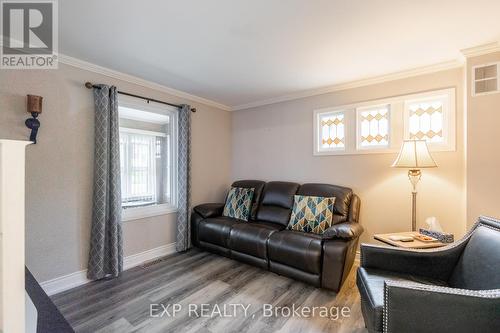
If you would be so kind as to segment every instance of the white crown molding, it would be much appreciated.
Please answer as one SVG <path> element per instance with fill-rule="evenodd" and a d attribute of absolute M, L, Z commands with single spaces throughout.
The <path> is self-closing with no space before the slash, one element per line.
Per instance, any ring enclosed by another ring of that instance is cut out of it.
<path fill-rule="evenodd" d="M 59 277 L 40 283 L 41 286 L 49 296 L 89 283 L 91 280 L 87 279 L 87 270 L 83 270 Z M 127 270 L 131 268 L 136 267 L 146 262 L 175 253 L 175 242 L 136 254 L 128 256 L 124 258 L 124 270 Z"/>
<path fill-rule="evenodd" d="M 439 63 L 417 68 L 392 73 L 343 83 L 317 89 L 302 91 L 297 93 L 244 104 L 232 107 L 233 111 L 246 109 L 293 100 L 344 90 L 362 87 L 381 83 L 391 81 L 447 70 L 462 67 L 464 64 L 462 60 L 453 60 Z"/>
<path fill-rule="evenodd" d="M 97 65 L 83 60 L 60 53 L 57 53 L 57 62 L 81 69 L 131 83 L 182 98 L 183 98 L 227 111 L 232 111 L 231 107 L 205 98 L 194 95 L 172 88 L 150 81 L 128 74 Z M 3 47 L 3 36 L 0 36 L 0 47 Z"/>
<path fill-rule="evenodd" d="M 183 98 L 227 111 L 236 111 L 308 97 L 344 90 L 362 87 L 417 76 L 465 66 L 464 65 L 464 60 L 470 57 L 474 57 L 494 52 L 500 52 L 500 43 L 499 41 L 460 50 L 460 56 L 456 59 L 402 71 L 337 84 L 321 88 L 302 91 L 296 93 L 262 100 L 234 106 L 229 106 L 204 98 L 137 77 L 104 67 L 63 54 L 58 54 L 58 61 L 64 64 L 135 84 L 182 98 Z M 4 40 L 0 39 L 0 46 L 2 46 Z"/>
<path fill-rule="evenodd" d="M 496 52 L 500 52 L 500 43 L 498 42 L 491 42 L 493 43 L 484 44 L 477 46 L 469 48 L 463 49 L 461 51 L 462 55 L 466 58 L 474 57 L 483 55 Z"/>
<path fill-rule="evenodd" d="M 141 78 L 104 67 L 63 54 L 58 54 L 58 62 L 81 69 L 89 71 L 116 79 L 121 80 L 155 90 L 182 98 L 197 102 L 227 111 L 231 111 L 231 107 L 205 98 L 194 95 L 178 90 L 153 82 Z"/>

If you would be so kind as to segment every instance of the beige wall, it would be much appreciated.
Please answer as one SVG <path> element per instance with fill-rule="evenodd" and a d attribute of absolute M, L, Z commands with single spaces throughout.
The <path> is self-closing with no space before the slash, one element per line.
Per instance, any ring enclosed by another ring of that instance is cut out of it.
<path fill-rule="evenodd" d="M 42 95 L 44 99 L 38 143 L 27 148 L 26 176 L 26 247 L 27 264 L 40 282 L 78 271 L 86 268 L 91 218 L 93 159 L 93 124 L 94 110 L 92 93 L 83 86 L 84 81 L 113 84 L 125 91 L 175 103 L 189 103 L 199 110 L 193 115 L 192 156 L 193 175 L 192 180 L 192 201 L 196 203 L 222 200 L 230 180 L 231 132 L 231 113 L 132 84 L 87 71 L 60 64 L 60 70 L 0 70 L 0 138 L 27 140 L 29 131 L 23 124 L 27 116 L 25 94 Z M 175 214 L 124 222 L 125 256 L 175 242 Z"/>
<path fill-rule="evenodd" d="M 457 150 L 453 152 L 441 152 L 433 154 L 440 168 L 424 170 L 418 196 L 418 223 L 421 227 L 426 216 L 437 216 L 446 231 L 454 232 L 459 237 L 465 232 L 465 172 L 464 143 L 463 70 L 459 68 L 442 72 L 411 78 L 311 97 L 235 112 L 233 116 L 233 179 L 253 178 L 267 180 L 281 180 L 301 182 L 319 182 L 336 184 L 351 187 L 361 198 L 361 223 L 366 228 L 362 238 L 362 242 L 373 242 L 372 237 L 374 233 L 405 231 L 411 229 L 410 212 L 410 185 L 406 175 L 406 170 L 389 168 L 397 154 L 373 154 L 342 156 L 313 156 L 313 110 L 394 96 L 450 87 L 456 87 L 457 125 Z"/>
<path fill-rule="evenodd" d="M 39 144 L 27 148 L 27 188 L 26 209 L 27 263 L 41 282 L 86 268 L 91 213 L 93 158 L 93 101 L 91 92 L 82 86 L 85 81 L 114 84 L 123 90 L 177 103 L 190 103 L 199 110 L 193 117 L 193 203 L 221 201 L 231 180 L 247 178 L 330 183 L 352 187 L 362 200 L 361 221 L 366 230 L 361 241 L 372 242 L 373 233 L 408 230 L 410 226 L 410 186 L 404 170 L 389 168 L 397 154 L 380 154 L 337 156 L 312 156 L 312 115 L 314 109 L 336 106 L 450 87 L 456 87 L 457 125 L 457 151 L 433 153 L 440 168 L 425 170 L 419 188 L 418 206 L 419 224 L 428 216 L 437 216 L 445 229 L 460 237 L 478 214 L 499 216 L 499 177 L 494 176 L 500 164 L 500 155 L 494 153 L 497 133 L 493 127 L 500 121 L 500 94 L 476 97 L 464 93 L 464 70 L 457 69 L 285 102 L 231 113 L 129 83 L 61 64 L 59 70 L 31 71 L 0 71 L 0 138 L 27 140 L 28 130 L 24 125 L 26 93 L 44 96 L 44 111 L 40 118 Z M 173 242 L 175 238 L 175 214 L 124 222 L 125 255 L 130 255 Z M 492 55 L 467 59 L 467 68 L 480 63 L 500 60 L 500 52 Z M 464 135 L 464 102 L 467 96 L 467 135 Z M 467 138 L 467 162 L 464 142 Z"/>
<path fill-rule="evenodd" d="M 500 93 L 480 96 L 472 96 L 472 66 L 500 61 L 500 52 L 467 59 L 467 83 L 468 88 L 467 111 L 467 218 L 468 227 L 474 223 L 479 215 L 486 215 L 500 218 L 500 178 L 499 174 L 500 168 L 500 155 L 498 145 L 500 141 L 500 132 L 497 127 L 500 122 Z"/>

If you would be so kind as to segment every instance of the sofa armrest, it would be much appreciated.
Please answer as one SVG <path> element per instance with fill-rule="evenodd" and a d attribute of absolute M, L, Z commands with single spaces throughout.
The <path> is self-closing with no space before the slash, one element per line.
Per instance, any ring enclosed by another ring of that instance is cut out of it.
<path fill-rule="evenodd" d="M 384 288 L 384 332 L 477 332 L 494 332 L 500 329 L 500 317 L 497 312 L 500 307 L 500 290 L 467 290 L 397 281 L 386 281 Z"/>
<path fill-rule="evenodd" d="M 360 251 L 360 266 L 362 267 L 416 275 L 444 281 L 448 280 L 466 244 L 465 242 L 458 244 L 454 244 L 436 249 L 427 250 L 409 249 L 405 249 L 394 247 L 383 246 L 367 244 L 361 244 Z"/>
<path fill-rule="evenodd" d="M 342 223 L 336 224 L 326 229 L 322 235 L 323 239 L 343 238 L 348 240 L 353 239 L 359 237 L 363 233 L 364 229 L 359 223 L 353 222 L 344 222 Z"/>
<path fill-rule="evenodd" d="M 223 212 L 224 207 L 224 203 L 208 203 L 206 204 L 202 204 L 194 207 L 193 210 L 197 213 L 204 218 L 207 218 L 221 216 Z"/>

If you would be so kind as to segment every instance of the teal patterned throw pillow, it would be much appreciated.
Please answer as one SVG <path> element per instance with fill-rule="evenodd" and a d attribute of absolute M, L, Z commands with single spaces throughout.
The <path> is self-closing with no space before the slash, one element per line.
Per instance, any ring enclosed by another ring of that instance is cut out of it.
<path fill-rule="evenodd" d="M 328 228 L 332 225 L 333 215 L 333 209 L 335 201 L 335 197 L 322 197 L 312 196 L 294 195 L 294 205 L 287 229 L 318 234 L 322 234 Z"/>
<path fill-rule="evenodd" d="M 232 187 L 228 194 L 223 212 L 223 216 L 235 218 L 243 220 L 248 221 L 250 215 L 252 203 L 254 192 L 254 188 L 248 188 Z"/>

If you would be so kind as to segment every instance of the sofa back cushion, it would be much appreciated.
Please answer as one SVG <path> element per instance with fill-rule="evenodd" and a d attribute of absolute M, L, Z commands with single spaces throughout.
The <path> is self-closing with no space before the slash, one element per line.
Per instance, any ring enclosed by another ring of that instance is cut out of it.
<path fill-rule="evenodd" d="M 250 218 L 251 220 L 255 220 L 257 215 L 258 206 L 261 199 L 262 193 L 265 183 L 264 181 L 254 180 L 238 180 L 240 181 L 235 181 L 232 185 L 232 187 L 247 188 L 254 188 L 254 192 L 252 200 L 252 205 L 251 209 Z"/>
<path fill-rule="evenodd" d="M 258 209 L 257 218 L 259 220 L 276 223 L 286 226 L 289 221 L 291 212 L 293 205 L 293 200 L 299 186 L 299 184 L 291 182 L 278 182 L 270 182 L 265 185 L 261 202 Z"/>
<path fill-rule="evenodd" d="M 500 245 L 500 231 L 481 225 L 474 231 L 465 248 L 451 276 L 449 283 L 451 287 L 464 289 L 479 290 L 500 289 L 500 276 L 499 272 L 500 266 L 500 257 L 499 253 Z"/>
<path fill-rule="evenodd" d="M 347 221 L 349 214 L 349 210 L 353 194 L 352 189 L 344 187 L 327 184 L 309 183 L 300 186 L 297 192 L 297 195 L 313 196 L 324 197 L 336 197 L 333 212 L 333 220 L 332 224 L 335 224 Z"/>

